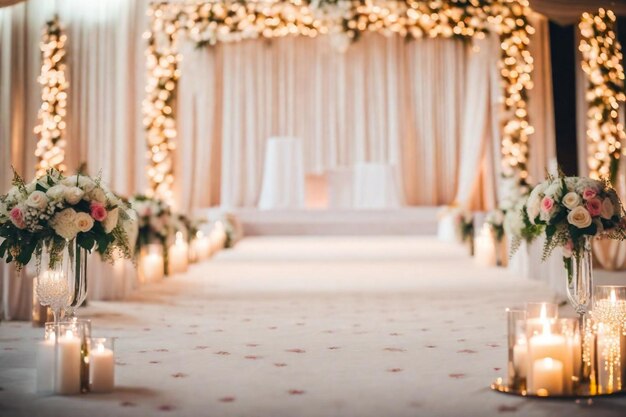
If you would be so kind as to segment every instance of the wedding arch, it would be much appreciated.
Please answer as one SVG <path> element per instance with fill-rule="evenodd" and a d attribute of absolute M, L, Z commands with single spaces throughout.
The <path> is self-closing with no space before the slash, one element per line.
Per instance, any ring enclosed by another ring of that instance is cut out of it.
<path fill-rule="evenodd" d="M 148 11 L 149 29 L 145 35 L 148 45 L 146 52 L 148 74 L 145 99 L 143 104 L 144 122 L 149 159 L 147 170 L 150 193 L 168 200 L 172 200 L 172 185 L 174 181 L 173 153 L 176 148 L 177 127 L 175 101 L 182 57 L 177 45 L 183 35 L 201 47 L 213 45 L 219 42 L 235 42 L 260 38 L 270 39 L 293 35 L 311 37 L 331 34 L 347 42 L 357 42 L 361 34 L 368 32 L 401 36 L 408 40 L 423 38 L 454 38 L 469 42 L 486 37 L 487 33 L 494 32 L 500 37 L 501 53 L 499 61 L 504 107 L 501 135 L 502 175 L 524 185 L 527 179 L 528 139 L 534 130 L 529 121 L 527 105 L 527 95 L 532 86 L 533 59 L 528 48 L 533 29 L 529 22 L 530 8 L 527 0 L 434 0 L 428 1 L 406 0 L 269 0 L 251 2 L 240 0 L 207 1 L 175 3 L 159 1 L 151 4 Z"/>

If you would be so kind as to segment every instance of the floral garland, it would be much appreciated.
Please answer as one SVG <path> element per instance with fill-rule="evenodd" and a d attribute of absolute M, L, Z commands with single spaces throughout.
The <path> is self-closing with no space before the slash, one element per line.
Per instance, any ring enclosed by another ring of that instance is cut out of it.
<path fill-rule="evenodd" d="M 527 0 L 434 0 L 428 1 L 406 0 L 267 0 L 261 1 L 223 0 L 214 2 L 170 3 L 161 1 L 151 4 L 148 13 L 150 21 L 146 37 L 148 41 L 147 58 L 147 96 L 144 102 L 144 122 L 150 159 L 147 172 L 150 181 L 148 194 L 171 201 L 174 172 L 172 153 L 177 135 L 174 99 L 180 72 L 178 67 L 181 57 L 177 50 L 178 33 L 183 32 L 200 46 L 262 37 L 269 39 L 291 35 L 314 37 L 320 34 L 330 34 L 344 36 L 348 42 L 357 40 L 364 31 L 401 35 L 407 38 L 440 37 L 467 39 L 482 38 L 491 26 L 499 34 L 502 47 L 501 68 L 506 116 L 503 127 L 502 148 L 503 176 L 514 179 L 523 187 L 527 180 L 528 138 L 534 131 L 530 124 L 527 109 L 527 93 L 532 87 L 531 73 L 533 68 L 533 61 L 528 49 L 529 37 L 535 32 L 528 20 L 531 11 Z"/>
<path fill-rule="evenodd" d="M 4 238 L 0 246 L 0 258 L 5 258 L 7 262 L 15 262 L 18 269 L 29 263 L 33 255 L 39 256 L 46 245 L 51 255 L 50 266 L 53 267 L 66 247 L 75 241 L 80 247 L 89 251 L 95 250 L 106 260 L 112 260 L 120 254 L 129 259 L 132 254 L 132 243 L 128 241 L 127 223 L 132 221 L 127 204 L 98 179 L 79 174 L 65 178 L 59 171 L 51 169 L 45 174 L 26 184 L 20 176 L 15 174 L 12 187 L 6 195 L 0 196 L 0 238 Z"/>
<path fill-rule="evenodd" d="M 616 18 L 614 13 L 600 8 L 597 14 L 584 13 L 579 24 L 581 38 L 579 49 L 582 54 L 582 68 L 587 76 L 588 84 L 586 95 L 588 106 L 586 125 L 587 129 L 587 144 L 589 175 L 593 178 L 608 178 L 613 184 L 617 177 L 620 155 L 622 151 L 622 143 L 626 137 L 623 126 L 619 121 L 619 108 L 626 98 L 624 94 L 624 70 L 621 63 L 622 59 L 621 47 L 615 35 L 614 28 Z"/>
<path fill-rule="evenodd" d="M 53 168 L 63 172 L 66 168 L 64 164 L 65 152 L 65 139 L 63 138 L 66 125 L 65 121 L 68 83 L 65 77 L 65 48 L 66 36 L 62 31 L 56 15 L 53 20 L 47 22 L 43 30 L 42 40 L 40 44 L 42 62 L 40 75 L 37 80 L 42 87 L 41 95 L 42 103 L 38 112 L 38 123 L 33 132 L 39 137 L 35 154 L 38 159 L 36 169 L 37 176 L 43 176 L 49 168 Z"/>
<path fill-rule="evenodd" d="M 173 215 L 170 207 L 165 201 L 143 195 L 136 195 L 130 201 L 131 207 L 137 212 L 139 229 L 138 238 L 136 244 L 136 252 L 140 253 L 141 249 L 147 245 L 153 243 L 160 243 L 166 249 L 168 241 L 173 238 L 175 230 L 173 222 Z"/>

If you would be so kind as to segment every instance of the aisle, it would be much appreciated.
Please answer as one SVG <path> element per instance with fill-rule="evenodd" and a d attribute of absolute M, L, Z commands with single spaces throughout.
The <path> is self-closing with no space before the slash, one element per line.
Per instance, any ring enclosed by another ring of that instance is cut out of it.
<path fill-rule="evenodd" d="M 537 283 L 519 280 L 498 269 L 475 267 L 461 248 L 440 243 L 431 238 L 253 238 L 245 240 L 234 250 L 224 252 L 211 262 L 196 266 L 190 273 L 147 288 L 126 303 L 93 303 L 79 314 L 92 319 L 96 334 L 118 336 L 117 393 L 69 398 L 34 395 L 34 340 L 41 332 L 25 323 L 1 323 L 0 328 L 0 416 L 156 416 L 161 415 L 286 417 L 309 416 L 483 416 L 504 414 L 513 416 L 586 415 L 622 415 L 626 400 L 598 400 L 592 408 L 570 402 L 523 401 L 489 392 L 487 385 L 505 371 L 505 336 L 504 308 L 523 301 L 544 299 L 545 288 Z"/>

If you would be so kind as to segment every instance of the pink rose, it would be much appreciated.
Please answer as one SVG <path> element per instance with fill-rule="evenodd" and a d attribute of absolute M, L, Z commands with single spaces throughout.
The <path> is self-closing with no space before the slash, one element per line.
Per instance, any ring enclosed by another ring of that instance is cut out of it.
<path fill-rule="evenodd" d="M 551 212 L 554 206 L 554 200 L 551 198 L 546 196 L 542 199 L 541 203 L 541 207 L 543 211 L 547 213 Z"/>
<path fill-rule="evenodd" d="M 600 200 L 597 198 L 592 198 L 588 199 L 585 205 L 591 216 L 599 216 L 601 213 L 602 208 L 602 204 Z"/>
<path fill-rule="evenodd" d="M 583 192 L 583 199 L 585 200 L 589 200 L 597 196 L 597 191 L 594 189 L 592 188 L 585 188 Z"/>
<path fill-rule="evenodd" d="M 22 210 L 19 206 L 15 206 L 10 212 L 10 218 L 12 222 L 17 228 L 22 229 L 26 228 L 26 225 L 24 219 L 24 214 Z"/>
<path fill-rule="evenodd" d="M 107 216 L 107 212 L 103 204 L 93 201 L 90 206 L 91 216 L 94 220 L 102 222 Z"/>

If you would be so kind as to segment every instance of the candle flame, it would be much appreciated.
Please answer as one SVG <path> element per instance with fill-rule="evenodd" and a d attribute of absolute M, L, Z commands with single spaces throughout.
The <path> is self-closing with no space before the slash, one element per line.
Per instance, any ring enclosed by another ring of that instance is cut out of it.
<path fill-rule="evenodd" d="M 546 368 L 551 369 L 554 367 L 554 362 L 553 358 L 549 357 L 545 357 L 543 361 Z"/>
<path fill-rule="evenodd" d="M 617 301 L 616 293 L 614 287 L 612 290 L 611 288 L 610 298 L 610 302 L 613 304 L 615 304 Z"/>
<path fill-rule="evenodd" d="M 100 342 L 97 346 L 97 351 L 101 353 L 102 352 L 104 352 L 105 348 L 104 350 L 104 345 L 101 343 Z"/>
<path fill-rule="evenodd" d="M 182 242 L 183 238 L 183 236 L 182 232 L 178 231 L 177 233 L 176 231 L 176 241 L 177 243 Z"/>
<path fill-rule="evenodd" d="M 540 319 L 545 320 L 547 318 L 547 314 L 546 305 L 547 304 L 543 303 L 542 304 L 540 312 Z"/>
<path fill-rule="evenodd" d="M 543 323 L 543 334 L 545 335 L 549 335 L 551 334 L 550 323 L 546 321 L 546 322 Z"/>

